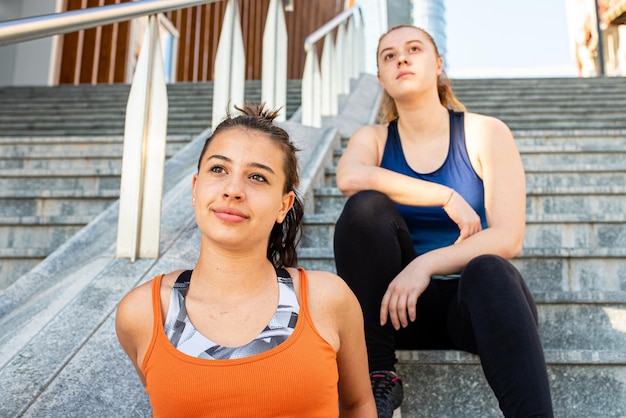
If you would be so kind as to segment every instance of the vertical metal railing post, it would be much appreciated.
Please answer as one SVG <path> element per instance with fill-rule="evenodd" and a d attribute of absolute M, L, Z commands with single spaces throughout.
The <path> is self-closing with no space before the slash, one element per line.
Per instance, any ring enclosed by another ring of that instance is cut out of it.
<path fill-rule="evenodd" d="M 338 94 L 348 94 L 350 89 L 349 79 L 350 75 L 348 71 L 348 67 L 350 59 L 349 50 L 347 43 L 347 36 L 345 26 L 342 22 L 337 29 L 336 46 L 335 51 L 337 59 L 338 71 L 339 78 L 338 83 Z"/>
<path fill-rule="evenodd" d="M 349 94 L 351 78 L 358 78 L 363 68 L 364 59 L 363 54 L 363 44 L 362 19 L 356 26 L 357 12 L 360 18 L 360 9 L 357 5 L 335 17 L 306 38 L 304 48 L 307 53 L 304 72 L 302 79 L 302 98 L 301 102 L 302 118 L 302 124 L 321 128 L 322 116 L 335 116 L 338 112 L 338 100 L 340 94 Z M 316 43 L 324 38 L 321 63 L 318 63 Z M 336 36 L 333 44 L 332 33 L 336 28 Z"/>
<path fill-rule="evenodd" d="M 286 121 L 287 83 L 287 58 L 288 36 L 282 0 L 271 0 L 269 6 L 263 37 L 262 82 L 262 101 L 266 103 L 269 108 L 274 109 L 282 108 L 276 121 Z"/>
<path fill-rule="evenodd" d="M 245 73 L 245 54 L 239 9 L 237 0 L 228 0 L 215 59 L 213 85 L 212 128 L 214 129 L 226 115 L 227 110 L 233 110 L 233 105 L 244 105 Z"/>
<path fill-rule="evenodd" d="M 598 37 L 597 50 L 598 48 L 598 76 L 605 76 L 604 48 L 603 39 L 604 39 L 600 21 L 601 20 L 598 0 L 594 0 L 594 4 L 596 29 Z"/>
<path fill-rule="evenodd" d="M 335 60 L 335 50 L 331 32 L 324 37 L 323 50 L 321 60 L 321 110 L 320 112 L 322 116 L 329 116 L 337 114 L 338 110 L 337 89 L 337 79 L 335 71 L 336 67 Z"/>
<path fill-rule="evenodd" d="M 117 241 L 117 257 L 127 257 L 133 262 L 138 258 L 156 258 L 159 254 L 160 223 L 167 125 L 168 102 L 163 62 L 159 37 L 159 24 L 157 14 L 149 17 L 127 104 L 125 123 Z"/>
<path fill-rule="evenodd" d="M 321 127 L 321 80 L 320 69 L 318 61 L 316 48 L 313 44 L 306 54 L 304 72 L 302 80 L 302 95 L 301 99 L 302 119 L 302 124 L 314 127 Z"/>

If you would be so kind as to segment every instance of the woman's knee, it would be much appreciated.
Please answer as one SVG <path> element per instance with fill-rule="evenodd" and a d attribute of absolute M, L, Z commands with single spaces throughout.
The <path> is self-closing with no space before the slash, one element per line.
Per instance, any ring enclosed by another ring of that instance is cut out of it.
<path fill-rule="evenodd" d="M 384 214 L 391 210 L 396 210 L 394 203 L 383 193 L 371 190 L 365 190 L 357 193 L 348 198 L 344 206 L 340 220 L 343 222 L 348 222 L 352 224 L 360 224 L 365 223 L 365 225 L 371 224 L 372 222 L 379 221 L 384 217 Z"/>
<path fill-rule="evenodd" d="M 500 290 L 513 287 L 517 288 L 521 286 L 523 281 L 521 275 L 513 265 L 507 260 L 499 256 L 490 254 L 484 254 L 469 261 L 463 270 L 461 283 L 466 290 L 475 291 L 480 294 L 485 295 L 493 292 L 500 293 Z"/>
<path fill-rule="evenodd" d="M 348 198 L 344 206 L 344 212 L 367 213 L 378 213 L 380 207 L 393 207 L 393 203 L 388 196 L 380 192 L 372 190 L 365 190 L 356 193 Z"/>
<path fill-rule="evenodd" d="M 534 301 L 520 273 L 511 262 L 497 255 L 482 255 L 473 259 L 467 264 L 462 273 L 459 285 L 459 297 L 466 303 L 471 304 L 472 299 L 485 307 L 489 305 L 500 306 L 504 305 L 512 307 L 519 303 L 528 306 L 536 322 L 537 315 Z"/>

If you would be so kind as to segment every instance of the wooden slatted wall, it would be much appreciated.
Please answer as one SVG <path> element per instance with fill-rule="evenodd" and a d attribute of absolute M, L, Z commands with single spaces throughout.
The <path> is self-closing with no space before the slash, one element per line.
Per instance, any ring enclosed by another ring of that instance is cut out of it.
<path fill-rule="evenodd" d="M 104 83 L 117 83 L 126 82 L 128 49 L 130 45 L 130 22 L 126 22 L 64 35 L 60 49 L 59 84 Z M 165 14 L 180 33 L 176 74 L 176 81 L 193 82 L 213 80 L 213 64 L 226 5 L 224 1 L 171 12 Z M 289 41 L 288 79 L 302 79 L 305 56 L 303 44 L 306 37 L 342 11 L 344 7 L 344 0 L 293 0 L 293 12 L 285 14 Z M 246 79 L 256 80 L 261 78 L 262 36 L 270 0 L 238 0 L 240 9 L 246 56 Z M 65 0 L 65 10 L 74 10 L 127 2 L 133 0 Z"/>

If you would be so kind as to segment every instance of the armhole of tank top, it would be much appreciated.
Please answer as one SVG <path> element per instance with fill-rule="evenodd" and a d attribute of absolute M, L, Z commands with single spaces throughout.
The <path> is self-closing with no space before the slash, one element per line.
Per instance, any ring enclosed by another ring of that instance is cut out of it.
<path fill-rule="evenodd" d="M 152 296 L 152 308 L 153 320 L 152 335 L 147 349 L 142 362 L 141 370 L 145 377 L 145 370 L 154 348 L 155 347 L 157 338 L 159 334 L 159 327 L 163 326 L 161 317 L 162 317 L 161 307 L 160 292 L 161 285 L 164 274 L 153 277 Z"/>

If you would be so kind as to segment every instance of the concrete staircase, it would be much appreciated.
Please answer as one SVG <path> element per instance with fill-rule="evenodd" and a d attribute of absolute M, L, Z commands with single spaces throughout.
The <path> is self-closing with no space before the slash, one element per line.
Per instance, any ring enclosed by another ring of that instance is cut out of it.
<path fill-rule="evenodd" d="M 125 111 L 129 90 L 129 84 L 44 87 L 0 87 L 0 292 L 32 268 L 118 199 L 119 191 Z M 198 134 L 210 126 L 212 110 L 212 83 L 179 83 L 168 85 L 169 116 L 166 157 L 170 157 L 180 150 Z M 300 80 L 289 81 L 286 114 L 290 118 L 300 104 Z M 245 98 L 252 102 L 260 102 L 261 86 L 259 81 L 251 81 L 246 84 Z"/>
<path fill-rule="evenodd" d="M 522 80 L 458 80 L 453 87 L 470 111 L 491 114 L 507 122 L 513 131 L 524 159 L 528 186 L 527 234 L 523 254 L 514 261 L 525 277 L 540 309 L 540 331 L 546 354 L 556 417 L 626 417 L 626 236 L 624 208 L 626 197 L 626 118 L 625 79 L 526 79 Z M 113 203 L 0 295 L 0 417 L 97 416 L 113 417 L 150 416 L 146 395 L 114 335 L 114 312 L 118 301 L 128 290 L 157 274 L 192 265 L 197 255 L 198 234 L 191 211 L 189 181 L 207 132 L 198 135 L 172 130 L 169 134 L 194 136 L 167 161 L 160 258 L 156 260 L 142 259 L 133 264 L 115 257 L 115 229 L 118 203 Z M 335 163 L 353 130 L 373 120 L 378 96 L 376 77 L 363 76 L 342 103 L 339 117 L 325 119 L 323 129 L 306 128 L 297 123 L 298 113 L 284 125 L 303 151 L 300 156 L 302 172 L 301 191 L 308 209 L 300 252 L 300 265 L 334 271 L 332 236 L 335 221 L 345 200 L 334 184 Z M 399 369 L 405 383 L 404 417 L 492 417 L 502 416 L 474 355 L 456 351 L 399 351 Z"/>
<path fill-rule="evenodd" d="M 556 417 L 626 417 L 626 116 L 626 79 L 619 79 L 457 80 L 453 86 L 458 96 L 470 111 L 492 115 L 505 121 L 512 129 L 523 158 L 527 179 L 527 229 L 523 253 L 513 261 L 523 274 L 538 304 L 541 337 L 545 350 Z M 399 369 L 405 384 L 404 417 L 478 417 L 501 416 L 497 403 L 486 383 L 477 356 L 457 351 L 401 351 Z M 328 167 L 325 187 L 316 190 L 315 213 L 307 218 L 304 247 L 300 252 L 303 264 L 334 271 L 332 236 L 334 223 L 346 199 L 335 188 L 334 167 Z"/>

